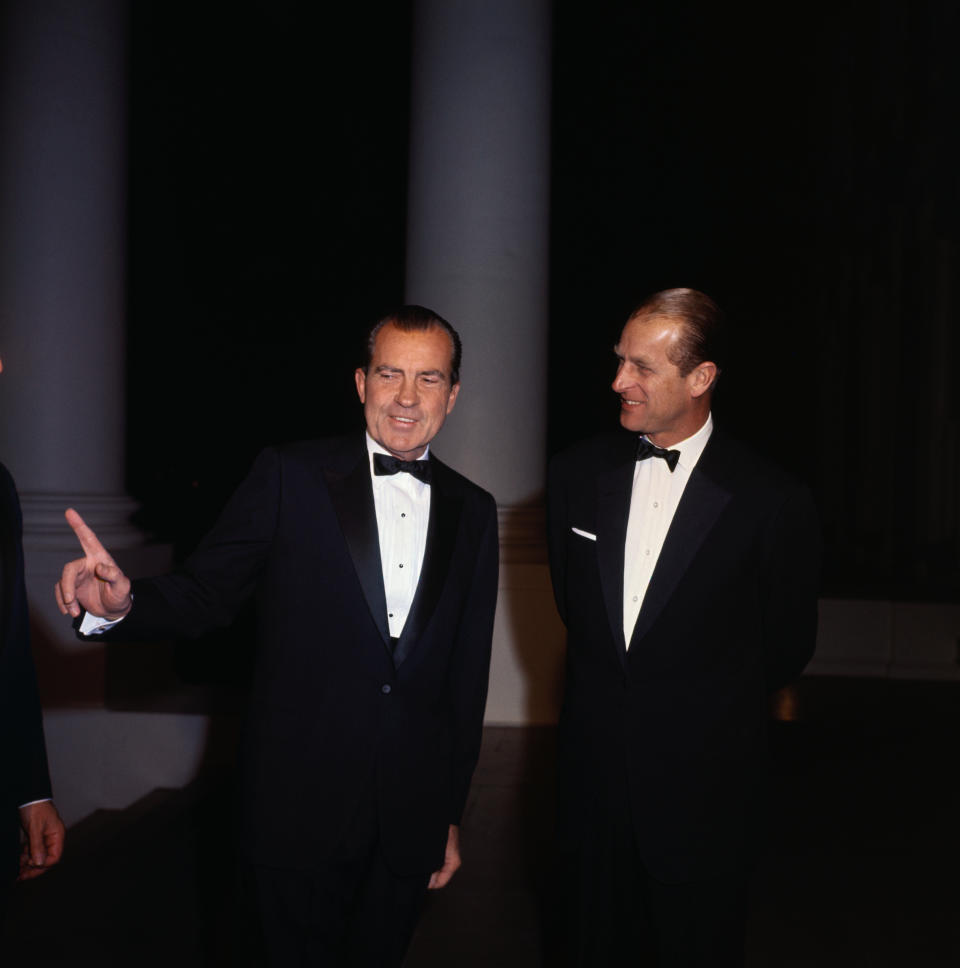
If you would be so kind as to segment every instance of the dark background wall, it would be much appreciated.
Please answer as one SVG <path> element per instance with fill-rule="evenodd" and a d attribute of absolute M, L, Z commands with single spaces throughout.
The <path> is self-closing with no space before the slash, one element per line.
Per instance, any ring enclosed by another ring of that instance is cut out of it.
<path fill-rule="evenodd" d="M 960 396 L 951 372 L 958 348 L 960 253 L 956 146 L 958 12 L 945 0 L 815 3 L 793 8 L 658 0 L 590 5 L 560 0 L 555 4 L 549 452 L 615 421 L 610 348 L 627 313 L 646 293 L 675 284 L 703 288 L 725 306 L 736 328 L 736 354 L 717 395 L 716 418 L 807 478 L 818 494 L 828 546 L 825 592 L 851 596 L 952 599 L 960 588 Z M 358 417 L 351 377 L 360 332 L 382 309 L 402 299 L 411 10 L 406 2 L 339 11 L 298 3 L 184 7 L 140 0 L 133 7 L 130 343 L 130 487 L 145 503 L 145 524 L 188 546 L 263 443 L 354 427 Z"/>
<path fill-rule="evenodd" d="M 129 485 L 145 503 L 143 524 L 189 548 L 263 444 L 340 431 L 360 425 L 351 372 L 360 361 L 361 337 L 370 320 L 402 299 L 409 72 L 409 10 L 407 4 L 382 4 L 376 19 L 366 6 L 286 2 L 182 4 L 140 0 L 132 6 L 131 69 L 131 280 L 129 302 Z"/>
<path fill-rule="evenodd" d="M 614 403 L 594 393 L 612 377 L 612 356 L 572 355 L 571 346 L 597 348 L 599 330 L 607 330 L 609 345 L 624 317 L 645 293 L 677 284 L 703 288 L 726 308 L 737 331 L 737 351 L 718 391 L 717 418 L 810 480 L 817 494 L 827 538 L 826 592 L 842 595 L 950 598 L 959 589 L 960 397 L 952 372 L 958 349 L 960 246 L 957 188 L 957 7 L 945 2 L 809 3 L 786 8 L 759 4 L 668 3 L 602 4 L 585 17 L 582 6 L 561 0 L 557 10 L 553 259 L 552 444 L 614 418 Z"/>

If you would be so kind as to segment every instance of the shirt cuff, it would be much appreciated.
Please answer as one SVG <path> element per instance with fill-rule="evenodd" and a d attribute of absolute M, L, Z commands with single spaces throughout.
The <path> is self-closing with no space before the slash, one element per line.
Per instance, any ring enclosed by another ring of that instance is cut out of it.
<path fill-rule="evenodd" d="M 26 807 L 37 804 L 52 801 L 52 796 L 47 798 L 43 798 L 36 800 L 30 801 L 26 803 L 20 805 L 18 809 L 23 809 Z"/>
<path fill-rule="evenodd" d="M 115 620 L 107 620 L 101 617 L 95 616 L 86 611 L 78 630 L 83 635 L 97 635 L 107 631 L 123 621 L 123 617 Z"/>

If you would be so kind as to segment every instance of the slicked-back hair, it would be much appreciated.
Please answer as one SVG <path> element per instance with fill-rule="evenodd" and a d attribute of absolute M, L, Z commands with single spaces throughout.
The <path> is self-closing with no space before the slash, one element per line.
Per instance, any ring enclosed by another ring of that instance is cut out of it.
<path fill-rule="evenodd" d="M 366 342 L 366 355 L 363 369 L 368 373 L 373 356 L 377 335 L 384 326 L 392 325 L 405 332 L 424 331 L 434 328 L 441 328 L 449 335 L 452 345 L 452 355 L 450 379 L 452 386 L 459 383 L 462 349 L 460 336 L 450 323 L 434 311 L 420 305 L 404 305 L 392 311 L 377 321 L 368 334 Z"/>
<path fill-rule="evenodd" d="M 659 316 L 680 320 L 683 324 L 678 339 L 667 352 L 667 356 L 684 377 L 702 362 L 709 361 L 716 364 L 718 376 L 726 361 L 726 323 L 724 313 L 710 297 L 699 291 L 687 288 L 674 288 L 655 293 L 634 310 L 628 321 Z"/>

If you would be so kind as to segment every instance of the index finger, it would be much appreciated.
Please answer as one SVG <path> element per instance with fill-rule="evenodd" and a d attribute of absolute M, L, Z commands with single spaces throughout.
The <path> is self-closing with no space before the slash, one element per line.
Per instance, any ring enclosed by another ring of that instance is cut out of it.
<path fill-rule="evenodd" d="M 112 562 L 112 558 L 100 542 L 95 533 L 84 521 L 78 512 L 72 508 L 68 508 L 65 512 L 65 518 L 77 537 L 82 548 L 86 555 L 104 557 Z"/>

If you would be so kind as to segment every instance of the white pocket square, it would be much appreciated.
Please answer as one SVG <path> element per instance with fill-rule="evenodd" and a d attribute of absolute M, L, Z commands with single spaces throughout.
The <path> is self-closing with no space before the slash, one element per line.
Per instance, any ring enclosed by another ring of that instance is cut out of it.
<path fill-rule="evenodd" d="M 572 527 L 573 534 L 574 533 L 595 542 L 597 539 L 596 535 L 586 531 L 576 528 L 577 527 Z"/>

